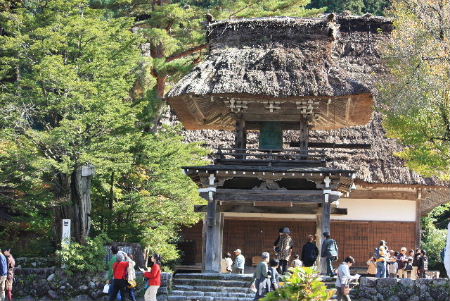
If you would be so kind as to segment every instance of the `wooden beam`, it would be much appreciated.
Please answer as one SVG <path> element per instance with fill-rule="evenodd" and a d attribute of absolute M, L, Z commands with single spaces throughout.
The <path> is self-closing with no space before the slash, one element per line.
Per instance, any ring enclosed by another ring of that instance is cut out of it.
<path fill-rule="evenodd" d="M 322 203 L 323 199 L 323 190 L 261 190 L 239 189 L 216 189 L 215 199 L 221 202 L 239 202 L 243 203 L 264 202 L 284 202 L 307 203 Z M 338 196 L 330 196 L 330 203 L 338 200 Z M 207 200 L 208 196 L 207 193 L 202 193 L 200 195 Z"/>
<path fill-rule="evenodd" d="M 293 207 L 293 203 L 291 202 L 283 202 L 265 201 L 260 201 L 258 202 L 253 202 L 253 206 L 258 207 Z"/>
<path fill-rule="evenodd" d="M 246 205 L 224 204 L 219 207 L 220 212 L 247 213 L 261 213 L 284 214 L 310 214 L 315 215 L 319 213 L 319 207 L 292 206 L 294 207 L 269 207 L 265 206 L 261 207 L 257 207 L 250 205 Z M 330 208 L 330 215 L 347 215 L 347 208 Z M 207 206 L 205 205 L 195 205 L 195 212 L 207 212 Z"/>
<path fill-rule="evenodd" d="M 361 144 L 356 143 L 352 143 L 344 144 L 336 143 L 316 142 L 309 142 L 309 145 L 308 143 L 309 148 L 329 148 L 350 149 L 371 149 L 372 145 L 371 144 L 359 143 Z M 289 147 L 299 147 L 300 144 L 297 142 L 291 142 Z"/>
<path fill-rule="evenodd" d="M 417 199 L 417 193 L 414 191 L 409 192 L 405 191 L 388 191 L 368 190 L 355 190 L 350 193 L 349 199 L 390 199 L 409 200 L 416 201 Z"/>

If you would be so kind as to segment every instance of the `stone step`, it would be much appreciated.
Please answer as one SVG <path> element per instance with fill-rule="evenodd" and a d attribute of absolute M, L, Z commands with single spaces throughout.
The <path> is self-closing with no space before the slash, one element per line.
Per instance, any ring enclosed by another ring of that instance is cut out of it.
<path fill-rule="evenodd" d="M 255 299 L 253 298 L 244 298 L 226 297 L 222 297 L 202 296 L 174 296 L 172 295 L 168 297 L 168 301 L 189 301 L 193 300 L 204 301 L 252 301 Z"/>
<path fill-rule="evenodd" d="M 255 293 L 249 293 L 229 292 L 214 292 L 194 291 L 173 290 L 170 295 L 177 296 L 204 296 L 223 297 L 244 298 L 250 298 L 254 297 Z"/>
<path fill-rule="evenodd" d="M 214 292 L 222 292 L 247 293 L 251 293 L 250 286 L 246 287 L 223 287 L 205 286 L 201 286 L 181 285 L 174 285 L 172 290 L 191 291 Z"/>
<path fill-rule="evenodd" d="M 177 273 L 174 275 L 174 279 L 178 278 L 187 279 L 195 279 L 228 280 L 237 280 L 248 281 L 252 281 L 253 277 L 253 274 L 231 274 L 209 273 Z"/>
<path fill-rule="evenodd" d="M 251 281 L 226 280 L 218 279 L 194 279 L 180 278 L 176 278 L 172 281 L 174 285 L 181 285 L 202 286 L 231 287 L 250 287 Z"/>

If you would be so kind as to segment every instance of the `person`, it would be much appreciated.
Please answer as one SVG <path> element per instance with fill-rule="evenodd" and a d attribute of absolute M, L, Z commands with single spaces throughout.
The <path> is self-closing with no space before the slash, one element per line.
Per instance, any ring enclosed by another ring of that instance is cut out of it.
<path fill-rule="evenodd" d="M 323 235 L 325 239 L 322 244 L 321 251 L 321 257 L 325 258 L 326 262 L 327 271 L 326 274 L 331 277 L 335 276 L 335 272 L 334 274 L 333 269 L 332 263 L 338 259 L 338 248 L 337 244 L 335 240 L 331 238 L 331 236 L 329 232 L 324 232 Z"/>
<path fill-rule="evenodd" d="M 266 296 L 267 293 L 269 292 L 271 283 L 270 283 L 268 271 L 269 253 L 267 252 L 263 252 L 261 256 L 262 260 L 257 266 L 254 275 L 254 280 L 256 289 L 256 293 L 254 299 L 254 300 L 258 300 Z"/>
<path fill-rule="evenodd" d="M 117 254 L 119 250 L 117 246 L 114 245 L 110 248 L 112 256 L 109 262 L 108 263 L 108 281 L 110 285 L 109 284 L 108 295 L 111 297 L 113 289 L 114 289 L 114 283 L 113 278 L 114 280 L 114 275 L 113 266 L 117 260 Z"/>
<path fill-rule="evenodd" d="M 446 244 L 444 254 L 443 262 L 445 270 L 448 276 L 449 274 L 450 276 L 450 221 L 448 225 Z M 449 275 L 448 277 L 450 277 Z"/>
<path fill-rule="evenodd" d="M 236 249 L 234 252 L 235 256 L 236 256 L 232 270 L 233 273 L 240 274 L 244 274 L 245 262 L 245 258 L 242 254 L 242 253 L 240 249 Z"/>
<path fill-rule="evenodd" d="M 414 250 L 410 250 L 408 253 L 407 260 L 404 270 L 405 270 L 407 278 L 412 279 L 412 275 L 413 265 L 412 267 L 414 256 Z"/>
<path fill-rule="evenodd" d="M 118 292 L 120 292 L 121 300 L 124 301 L 126 300 L 126 290 L 128 285 L 127 276 L 127 272 L 129 264 L 124 253 L 119 251 L 116 256 L 117 260 L 113 265 L 113 282 L 112 280 L 113 288 L 112 292 L 109 297 L 109 301 L 114 301 L 116 298 Z"/>
<path fill-rule="evenodd" d="M 418 274 L 419 278 L 426 278 L 426 271 L 428 271 L 428 260 L 427 253 L 425 250 L 421 250 L 421 254 L 418 261 Z"/>
<path fill-rule="evenodd" d="M 343 300 L 347 301 L 351 301 L 349 294 L 350 289 L 349 285 L 352 279 L 357 279 L 359 275 L 351 276 L 350 272 L 350 268 L 355 262 L 354 257 L 349 256 L 344 259 L 344 262 L 337 268 L 337 278 L 335 283 L 337 290 L 337 300 L 339 301 Z"/>
<path fill-rule="evenodd" d="M 418 271 L 419 259 L 421 255 L 421 251 L 418 247 L 415 251 L 413 259 L 411 275 L 411 279 L 416 280 L 418 276 Z"/>
<path fill-rule="evenodd" d="M 270 287 L 270 291 L 273 291 L 279 288 L 280 275 L 279 274 L 277 270 L 279 265 L 279 261 L 276 259 L 271 259 L 269 262 L 269 271 L 268 271 L 270 278 L 270 283 L 271 283 Z"/>
<path fill-rule="evenodd" d="M 398 278 L 407 278 L 407 271 L 405 271 L 405 268 L 408 260 L 407 257 L 407 251 L 406 247 L 402 247 L 399 254 L 398 253 L 397 260 L 398 266 L 398 270 L 397 274 Z"/>
<path fill-rule="evenodd" d="M 5 248 L 3 252 L 5 257 L 7 258 L 8 265 L 8 269 L 7 278 L 5 284 L 5 288 L 7 293 L 7 297 L 9 301 L 12 301 L 13 299 L 12 293 L 14 277 L 15 260 L 12 255 L 11 253 L 11 249 L 9 248 Z"/>
<path fill-rule="evenodd" d="M 379 247 L 375 249 L 375 256 L 377 264 L 377 272 L 376 277 L 379 278 L 386 278 L 387 276 L 387 264 L 389 253 L 388 254 L 388 249 L 384 240 L 379 241 Z"/>
<path fill-rule="evenodd" d="M 0 285 L 1 293 L 0 291 L 2 301 L 5 300 L 5 289 L 8 272 L 8 263 L 7 259 L 3 254 L 2 250 L 0 248 Z"/>
<path fill-rule="evenodd" d="M 231 273 L 232 271 L 233 262 L 231 258 L 231 254 L 230 253 L 226 253 L 224 258 L 222 270 L 223 273 Z"/>
<path fill-rule="evenodd" d="M 301 262 L 302 260 L 304 266 L 306 267 L 310 267 L 314 265 L 316 261 L 319 254 L 318 248 L 314 242 L 314 236 L 312 235 L 308 235 L 307 238 L 307 242 L 303 245 L 301 255 Z"/>
<path fill-rule="evenodd" d="M 156 297 L 158 290 L 161 285 L 161 258 L 159 254 L 155 254 L 150 258 L 151 264 L 150 262 L 151 270 L 144 273 L 144 277 L 148 279 L 148 282 L 149 286 L 146 291 L 144 296 L 144 300 L 147 301 L 157 301 Z"/>
<path fill-rule="evenodd" d="M 278 258 L 279 262 L 279 273 L 282 274 L 286 273 L 288 269 L 288 263 L 294 246 L 292 237 L 290 235 L 290 230 L 287 226 L 280 229 L 278 238 L 274 243 L 273 248 Z"/>
<path fill-rule="evenodd" d="M 134 258 L 132 254 L 127 254 L 126 260 L 130 263 L 129 264 L 127 269 L 127 273 L 128 287 L 127 285 L 128 293 L 129 297 L 131 301 L 136 301 L 135 289 L 136 285 L 136 281 L 135 264 Z"/>
<path fill-rule="evenodd" d="M 371 277 L 375 277 L 377 273 L 377 268 L 376 259 L 375 257 L 371 257 L 367 262 L 368 267 L 367 272 L 368 276 Z"/>
<path fill-rule="evenodd" d="M 298 267 L 302 267 L 303 265 L 301 259 L 300 261 L 300 257 L 297 253 L 294 257 L 294 259 L 291 264 L 291 267 L 295 268 Z"/>
<path fill-rule="evenodd" d="M 392 250 L 390 252 L 390 256 L 387 263 L 388 268 L 388 272 L 389 278 L 396 278 L 397 276 L 398 268 L 397 257 L 399 253 Z"/>

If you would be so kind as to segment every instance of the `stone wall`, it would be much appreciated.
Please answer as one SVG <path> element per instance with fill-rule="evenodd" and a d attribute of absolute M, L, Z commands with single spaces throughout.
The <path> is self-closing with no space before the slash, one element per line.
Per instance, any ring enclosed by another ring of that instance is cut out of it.
<path fill-rule="evenodd" d="M 13 293 L 16 299 L 25 301 L 31 301 L 38 300 L 42 301 L 57 300 L 75 300 L 80 301 L 91 300 L 107 300 L 107 296 L 102 292 L 106 281 L 106 273 L 102 273 L 90 274 L 86 273 L 80 274 L 69 274 L 66 270 L 53 267 L 49 268 L 20 268 L 16 269 L 15 283 L 13 289 Z M 172 273 L 163 273 L 163 283 L 159 291 L 159 300 L 165 300 L 169 289 L 172 277 Z M 136 289 L 137 296 L 143 296 L 145 288 L 142 272 L 136 272 L 138 286 Z"/>
<path fill-rule="evenodd" d="M 359 285 L 352 290 L 352 299 L 362 301 L 446 301 L 450 300 L 450 281 L 447 279 L 421 279 L 417 280 L 388 278 L 381 279 L 373 278 L 361 278 Z"/>

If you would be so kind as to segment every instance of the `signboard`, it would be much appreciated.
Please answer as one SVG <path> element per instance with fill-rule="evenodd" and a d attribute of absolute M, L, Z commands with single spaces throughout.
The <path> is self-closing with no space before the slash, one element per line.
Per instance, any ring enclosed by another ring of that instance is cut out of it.
<path fill-rule="evenodd" d="M 283 147 L 283 135 L 282 128 L 280 122 L 262 122 L 261 125 L 259 140 L 259 148 L 263 150 L 281 150 Z"/>
<path fill-rule="evenodd" d="M 61 244 L 64 245 L 68 245 L 70 244 L 71 234 L 71 220 L 69 219 L 63 219 L 62 222 L 62 235 Z"/>

